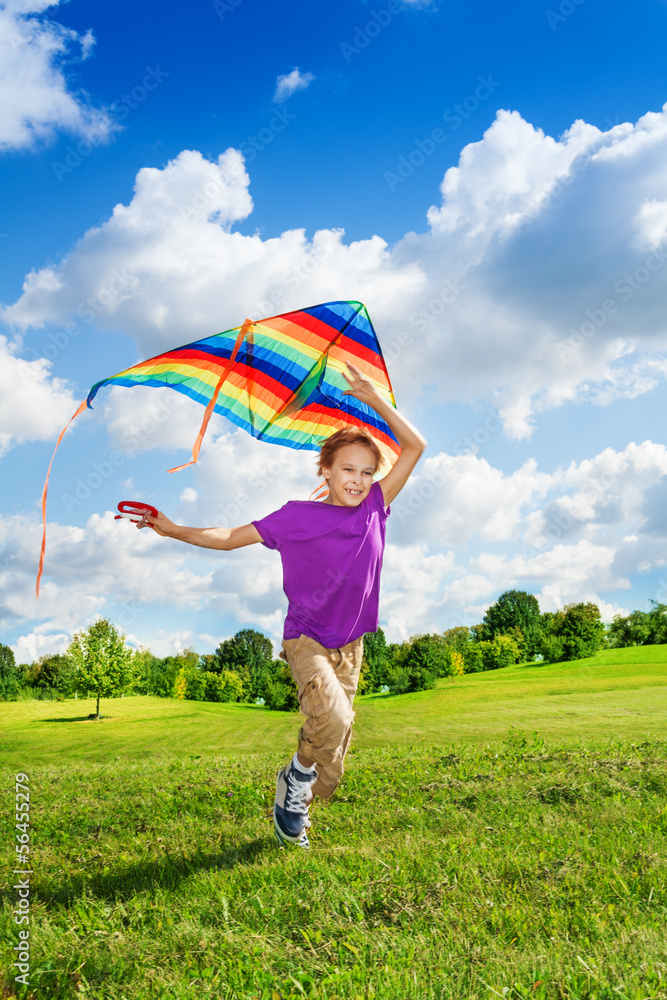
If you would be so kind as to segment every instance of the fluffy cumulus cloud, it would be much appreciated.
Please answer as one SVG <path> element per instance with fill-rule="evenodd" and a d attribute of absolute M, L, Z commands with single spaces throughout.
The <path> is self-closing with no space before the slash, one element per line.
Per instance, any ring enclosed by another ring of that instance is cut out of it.
<path fill-rule="evenodd" d="M 18 347 L 8 342 L 7 338 L 0 336 L 0 457 L 16 444 L 32 440 L 52 440 L 72 415 L 78 404 L 64 380 L 50 378 L 50 362 L 43 358 L 29 359 L 18 356 Z"/>
<path fill-rule="evenodd" d="M 432 399 L 484 399 L 489 407 L 479 433 L 526 437 L 541 412 L 575 399 L 604 406 L 649 391 L 665 375 L 667 250 L 667 108 L 604 132 L 578 121 L 561 138 L 548 137 L 514 112 L 501 111 L 481 140 L 466 147 L 442 181 L 442 202 L 428 211 L 428 226 L 390 246 L 378 235 L 349 244 L 341 231 L 288 231 L 272 239 L 239 233 L 234 226 L 251 214 L 250 180 L 242 155 L 232 149 L 209 161 L 196 151 L 184 151 L 162 168 L 139 171 L 133 197 L 85 234 L 61 261 L 28 274 L 21 296 L 2 313 L 14 333 L 57 326 L 86 337 L 122 328 L 135 338 L 138 356 L 146 356 L 242 322 L 327 299 L 358 298 L 366 303 L 378 328 L 401 405 L 428 386 Z M 382 602 L 391 637 L 473 619 L 508 586 L 535 590 L 545 610 L 567 601 L 597 599 L 613 614 L 613 590 L 623 593 L 636 572 L 655 572 L 667 563 L 667 459 L 664 446 L 646 440 L 555 470 L 529 461 L 511 472 L 495 468 L 470 445 L 427 458 L 393 507 Z M 112 612 L 122 593 L 141 614 L 124 626 L 140 639 L 152 601 L 262 627 L 277 639 L 284 607 L 278 558 L 259 546 L 220 557 L 193 554 L 142 532 L 131 548 L 118 544 L 117 524 L 99 517 L 82 529 L 53 525 L 40 615 L 50 624 L 39 632 L 31 584 L 39 535 L 33 522 L 5 524 L 6 565 L 19 573 L 5 587 L 3 619 L 21 623 L 27 648 L 43 649 L 48 635 L 56 646 L 83 618 Z M 276 448 L 270 457 L 262 446 L 213 419 L 201 460 L 177 502 L 174 517 L 192 523 L 238 524 L 266 514 L 290 497 L 307 497 L 315 484 L 312 456 Z M 131 422 L 119 388 L 99 398 L 115 445 L 125 454 L 174 445 L 187 456 L 201 419 L 201 409 L 170 391 L 148 393 L 134 405 Z M 45 403 L 20 419 L 22 439 L 50 435 L 70 416 L 74 401 L 65 385 L 51 381 L 44 358 L 23 358 L 6 342 L 6 390 L 21 407 L 21 372 Z M 6 449 L 16 439 L 9 414 L 0 407 L 0 442 Z M 164 648 L 189 640 L 191 628 L 179 626 Z M 209 617 L 191 634 L 216 631 Z M 406 156 L 414 171 L 400 181 L 411 184 L 420 163 Z"/>
<path fill-rule="evenodd" d="M 262 595 L 271 592 L 270 610 L 274 617 L 281 590 L 280 567 L 263 558 L 265 550 L 256 549 L 241 559 L 238 553 L 226 553 L 222 570 L 220 552 L 206 552 L 190 566 L 186 547 L 146 530 L 139 532 L 128 522 L 115 522 L 111 513 L 91 516 L 83 529 L 51 522 L 48 526 L 45 574 L 38 603 L 33 592 L 41 528 L 33 519 L 16 515 L 0 519 L 0 617 L 5 627 L 28 626 L 31 631 L 23 637 L 21 649 L 43 652 L 60 651 L 75 631 L 102 615 L 109 617 L 138 644 L 152 639 L 152 608 L 172 608 L 175 625 L 181 614 L 213 607 L 228 613 L 236 611 L 241 619 L 248 614 L 271 618 L 271 614 L 264 615 Z"/>
<path fill-rule="evenodd" d="M 66 130 L 99 142 L 104 141 L 115 126 L 107 111 L 93 106 L 85 93 L 71 89 L 62 68 L 64 60 L 86 59 L 92 49 L 94 41 L 91 31 L 82 36 L 43 15 L 45 10 L 58 4 L 52 0 L 5 0 L 0 9 L 0 149 L 22 149 L 32 147 L 36 141 L 47 139 L 57 130 Z"/>
<path fill-rule="evenodd" d="M 365 301 L 381 332 L 383 345 L 403 400 L 428 380 L 445 398 L 482 398 L 494 402 L 506 432 L 515 439 L 529 436 L 538 413 L 574 399 L 604 404 L 650 391 L 664 375 L 666 338 L 664 304 L 667 276 L 667 180 L 663 167 L 667 149 L 667 108 L 605 132 L 579 121 L 559 138 L 549 137 L 514 112 L 502 111 L 480 141 L 467 146 L 442 181 L 442 203 L 429 209 L 426 231 L 408 235 L 391 248 L 379 235 L 347 244 L 341 231 L 319 231 L 310 240 L 301 229 L 270 239 L 235 232 L 234 225 L 251 213 L 250 182 L 241 153 L 230 149 L 212 163 L 196 151 L 184 151 L 162 169 L 140 170 L 131 202 L 117 205 L 109 219 L 86 233 L 62 262 L 29 273 L 19 300 L 4 309 L 3 319 L 17 328 L 89 323 L 91 332 L 122 328 L 134 336 L 143 356 L 210 332 L 237 325 L 248 313 L 253 319 L 329 298 L 359 298 Z M 410 184 L 420 165 L 416 158 L 412 175 L 399 179 Z"/>
<path fill-rule="evenodd" d="M 306 89 L 315 78 L 313 74 L 308 72 L 302 74 L 298 67 L 287 74 L 278 76 L 276 83 L 276 87 L 273 98 L 274 103 L 281 104 L 285 103 L 294 93 L 300 90 Z"/>
<path fill-rule="evenodd" d="M 617 451 L 606 449 L 591 459 L 546 472 L 530 461 L 509 476 L 472 453 L 456 456 L 441 454 L 427 460 L 391 508 L 380 611 L 390 640 L 476 621 L 503 590 L 515 588 L 535 593 L 543 610 L 552 610 L 574 601 L 595 601 L 608 619 L 629 609 L 608 596 L 629 591 L 629 576 L 667 566 L 667 447 L 647 441 Z M 34 520 L 13 515 L 0 523 L 0 616 L 8 626 L 25 630 L 18 644 L 22 658 L 62 649 L 76 629 L 100 615 L 110 616 L 138 644 L 155 646 L 152 615 L 156 607 L 171 609 L 175 631 L 159 635 L 159 649 L 170 653 L 196 641 L 191 622 L 210 622 L 207 645 L 217 627 L 230 633 L 248 625 L 265 630 L 278 644 L 286 608 L 279 555 L 258 545 L 226 553 L 194 549 L 114 521 L 111 514 L 91 516 L 83 528 L 50 523 L 43 593 L 38 607 L 34 597 L 34 576 L 40 529 Z M 264 447 L 238 432 L 222 434 L 210 445 L 207 459 L 193 469 L 195 487 L 187 487 L 169 514 L 182 523 L 233 525 L 260 518 L 289 499 L 307 498 L 315 482 L 310 455 L 277 448 L 269 461 Z"/>
<path fill-rule="evenodd" d="M 480 617 L 503 590 L 518 588 L 537 594 L 542 610 L 554 610 L 576 600 L 598 602 L 607 619 L 627 609 L 603 597 L 610 592 L 629 590 L 629 575 L 658 569 L 667 564 L 667 521 L 662 513 L 667 492 L 667 448 L 646 440 L 641 444 L 630 443 L 622 452 L 606 449 L 594 458 L 544 473 L 531 461 L 509 476 L 471 453 L 457 456 L 442 454 L 427 460 L 392 507 L 382 601 L 383 613 L 392 637 L 463 624 Z"/>

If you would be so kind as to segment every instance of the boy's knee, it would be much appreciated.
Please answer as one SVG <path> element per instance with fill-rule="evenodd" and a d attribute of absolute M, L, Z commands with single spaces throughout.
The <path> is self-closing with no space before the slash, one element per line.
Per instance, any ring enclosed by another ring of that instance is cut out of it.
<path fill-rule="evenodd" d="M 321 717 L 309 717 L 302 729 L 300 736 L 299 751 L 312 757 L 317 763 L 328 764 L 332 761 L 345 741 L 355 716 L 346 700 L 340 700 L 329 707 L 329 711 Z"/>

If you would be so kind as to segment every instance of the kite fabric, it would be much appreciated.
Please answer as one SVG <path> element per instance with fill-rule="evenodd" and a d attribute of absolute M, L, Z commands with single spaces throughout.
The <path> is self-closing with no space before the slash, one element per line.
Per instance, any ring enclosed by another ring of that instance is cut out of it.
<path fill-rule="evenodd" d="M 401 449 L 389 427 L 372 408 L 344 392 L 350 388 L 343 375 L 348 360 L 362 371 L 386 400 L 396 407 L 393 391 L 378 339 L 364 304 L 354 301 L 335 301 L 253 322 L 247 319 L 241 326 L 168 351 L 96 383 L 60 435 L 47 474 L 42 496 L 43 540 L 36 586 L 38 597 L 45 550 L 47 488 L 53 459 L 68 425 L 91 403 L 100 389 L 106 385 L 170 387 L 207 407 L 189 462 L 168 471 L 176 471 L 196 462 L 207 426 L 213 412 L 219 413 L 257 439 L 298 449 L 318 450 L 331 433 L 347 425 L 365 428 L 379 445 L 384 465 L 392 467 Z"/>

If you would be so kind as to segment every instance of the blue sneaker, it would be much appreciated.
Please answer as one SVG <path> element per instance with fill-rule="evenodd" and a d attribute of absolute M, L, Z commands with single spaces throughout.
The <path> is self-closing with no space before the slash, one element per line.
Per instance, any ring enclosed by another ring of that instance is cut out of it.
<path fill-rule="evenodd" d="M 310 846 L 306 830 L 310 827 L 309 806 L 312 799 L 312 787 L 317 775 L 306 774 L 298 770 L 291 763 L 277 773 L 276 794 L 274 808 L 274 822 L 275 834 L 281 846 L 297 846 L 306 848 Z"/>

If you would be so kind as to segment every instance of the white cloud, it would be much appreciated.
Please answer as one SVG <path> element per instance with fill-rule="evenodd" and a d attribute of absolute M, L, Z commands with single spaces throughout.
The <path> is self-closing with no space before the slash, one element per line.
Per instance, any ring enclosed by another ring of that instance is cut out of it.
<path fill-rule="evenodd" d="M 276 82 L 276 87 L 273 98 L 273 103 L 283 104 L 296 92 L 307 88 L 311 82 L 315 81 L 315 77 L 311 72 L 301 73 L 298 67 L 287 74 L 278 76 Z"/>
<path fill-rule="evenodd" d="M 71 636 L 64 633 L 41 633 L 36 630 L 28 634 L 20 636 L 15 643 L 11 646 L 18 664 L 25 663 L 30 664 L 43 655 L 61 654 L 65 652 L 71 641 Z"/>
<path fill-rule="evenodd" d="M 91 32 L 81 35 L 41 15 L 44 10 L 59 3 L 45 0 L 7 0 L 0 9 L 0 149 L 25 149 L 51 137 L 55 130 L 65 130 L 98 142 L 105 141 L 115 126 L 105 109 L 94 108 L 85 92 L 71 90 L 62 68 L 63 60 L 86 59 L 95 43 Z"/>
<path fill-rule="evenodd" d="M 441 631 L 444 627 L 438 619 L 437 608 L 444 578 L 455 570 L 454 553 L 429 553 L 425 543 L 403 546 L 387 543 L 383 571 L 380 615 L 387 624 L 386 629 L 390 641 L 403 640 L 412 634 L 423 632 Z"/>
<path fill-rule="evenodd" d="M 589 600 L 622 612 L 606 595 L 615 590 L 627 590 L 631 576 L 667 565 L 667 447 L 648 441 L 617 451 L 607 449 L 588 460 L 544 473 L 531 461 L 508 476 L 473 454 L 436 456 L 425 463 L 404 496 L 410 516 L 401 520 L 401 507 L 395 502 L 389 522 L 380 612 L 391 641 L 480 619 L 485 608 L 506 589 L 528 589 L 537 595 L 544 611 L 569 603 Z M 286 608 L 279 555 L 258 544 L 231 552 L 196 550 L 114 520 L 111 512 L 91 516 L 83 529 L 49 523 L 45 573 L 39 605 L 34 599 L 34 575 L 41 531 L 36 521 L 14 515 L 0 521 L 0 615 L 6 624 L 24 629 L 21 657 L 57 650 L 78 629 L 104 614 L 137 642 L 165 654 L 195 644 L 199 633 L 213 645 L 215 625 L 204 633 L 196 621 L 223 622 L 226 635 L 247 626 L 263 629 L 278 645 Z M 237 431 L 212 440 L 206 457 L 193 470 L 194 484 L 170 514 L 177 522 L 229 526 L 260 518 L 290 499 L 307 498 L 314 484 L 313 454 L 268 447 Z M 183 626 L 154 638 L 152 613 L 158 605 Z"/>
<path fill-rule="evenodd" d="M 636 244 L 640 250 L 645 250 L 649 251 L 661 245 L 667 237 L 667 202 L 654 199 L 649 199 L 641 205 L 635 218 L 636 226 Z"/>
<path fill-rule="evenodd" d="M 63 380 L 49 377 L 51 363 L 43 358 L 28 360 L 17 356 L 17 348 L 0 335 L 0 457 L 16 444 L 34 440 L 47 440 L 54 439 L 75 411 L 79 403 Z"/>
<path fill-rule="evenodd" d="M 184 151 L 162 169 L 141 169 L 130 204 L 117 205 L 108 221 L 87 232 L 60 264 L 30 272 L 19 300 L 4 310 L 3 319 L 21 329 L 86 320 L 95 331 L 123 328 L 135 338 L 142 357 L 238 324 L 248 315 L 255 319 L 326 299 L 359 298 L 366 303 L 377 328 L 402 405 L 419 392 L 425 377 L 444 398 L 492 401 L 510 438 L 529 437 L 539 413 L 575 400 L 604 405 L 650 391 L 665 375 L 667 248 L 654 243 L 662 231 L 667 179 L 662 165 L 667 155 L 667 108 L 606 132 L 577 121 L 560 139 L 547 136 L 513 112 L 502 111 L 480 141 L 463 148 L 458 166 L 448 170 L 443 181 L 443 204 L 429 211 L 430 231 L 408 235 L 392 248 L 378 236 L 346 245 L 341 231 L 321 231 L 308 240 L 302 230 L 292 230 L 270 239 L 233 232 L 233 224 L 250 214 L 249 179 L 240 152 L 229 150 L 212 163 L 194 151 Z"/>

